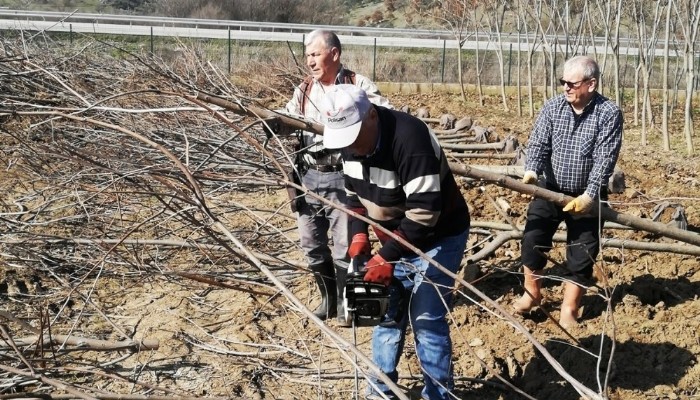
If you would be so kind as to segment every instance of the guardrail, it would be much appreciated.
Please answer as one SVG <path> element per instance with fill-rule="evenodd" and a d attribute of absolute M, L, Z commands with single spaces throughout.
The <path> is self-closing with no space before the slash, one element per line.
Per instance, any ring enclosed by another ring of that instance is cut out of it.
<path fill-rule="evenodd" d="M 255 22 L 249 21 L 166 17 L 110 14 L 53 12 L 16 10 L 0 10 L 0 19 L 8 19 L 32 21 L 49 21 L 69 23 L 107 24 L 118 25 L 132 25 L 170 27 L 182 27 L 194 29 L 221 29 L 241 31 L 251 31 L 279 33 L 307 33 L 315 29 L 326 29 L 334 31 L 339 35 L 373 37 L 392 37 L 456 41 L 455 36 L 451 31 L 436 29 L 361 27 L 332 25 L 316 25 L 289 23 Z M 539 35 L 532 34 L 501 33 L 501 40 L 504 46 L 519 44 L 523 42 L 537 43 Z M 477 41 L 489 43 L 494 41 L 494 35 L 487 32 L 464 31 L 463 37 L 467 39 L 464 48 L 477 48 L 472 43 Z M 563 35 L 546 35 L 547 42 L 561 45 L 567 42 L 576 42 L 576 38 Z M 621 38 L 620 48 L 630 48 L 629 54 L 635 53 L 636 49 L 630 38 Z M 604 37 L 594 37 L 594 44 L 602 51 L 608 51 Z"/>
<path fill-rule="evenodd" d="M 183 26 L 202 29 L 215 28 L 219 29 L 228 28 L 236 30 L 245 30 L 294 33 L 306 33 L 318 28 L 332 30 L 339 34 L 366 36 L 385 36 L 422 37 L 434 39 L 452 39 L 453 35 L 449 31 L 443 30 L 410 29 L 394 28 L 360 27 L 328 25 L 315 25 L 287 23 L 253 22 L 249 21 L 162 17 L 131 15 L 125 15 L 85 13 L 45 12 L 17 10 L 0 10 L 0 17 L 7 19 L 16 19 L 52 21 L 58 21 L 82 23 L 115 23 L 123 25 Z"/>

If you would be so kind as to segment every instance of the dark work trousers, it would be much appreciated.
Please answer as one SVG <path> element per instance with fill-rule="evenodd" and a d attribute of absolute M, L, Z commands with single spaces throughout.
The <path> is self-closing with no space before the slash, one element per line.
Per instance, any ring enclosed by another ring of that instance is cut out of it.
<path fill-rule="evenodd" d="M 590 285 L 595 260 L 599 252 L 600 234 L 604 221 L 597 215 L 574 216 L 568 212 L 562 211 L 563 207 L 537 197 L 531 203 L 528 209 L 527 218 L 521 249 L 521 261 L 523 265 L 533 270 L 541 270 L 546 266 L 547 260 L 544 254 L 552 248 L 552 239 L 561 221 L 565 222 L 567 229 L 567 236 L 566 265 L 567 271 L 566 278 L 585 286 Z M 607 192 L 604 188 L 601 192 L 601 199 L 607 201 Z"/>

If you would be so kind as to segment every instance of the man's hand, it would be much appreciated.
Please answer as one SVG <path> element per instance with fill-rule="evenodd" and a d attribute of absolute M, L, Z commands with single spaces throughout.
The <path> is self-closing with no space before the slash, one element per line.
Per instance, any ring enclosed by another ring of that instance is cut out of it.
<path fill-rule="evenodd" d="M 280 129 L 279 119 L 275 117 L 264 120 L 262 124 L 262 127 L 267 139 L 271 139 L 274 135 L 278 133 Z"/>
<path fill-rule="evenodd" d="M 290 205 L 291 210 L 293 213 L 296 212 L 300 212 L 305 205 L 306 205 L 305 197 L 304 195 L 300 195 L 291 200 Z"/>
<path fill-rule="evenodd" d="M 391 237 L 380 229 L 379 229 L 374 228 L 374 232 L 381 244 L 383 245 L 388 241 L 392 238 Z M 402 232 L 397 229 L 392 232 L 392 233 L 400 237 L 405 240 L 407 240 L 405 236 Z"/>
<path fill-rule="evenodd" d="M 536 183 L 538 179 L 537 173 L 534 171 L 525 171 L 524 175 L 522 179 L 522 182 L 526 184 Z"/>
<path fill-rule="evenodd" d="M 370 255 L 371 251 L 370 244 L 367 233 L 358 233 L 353 236 L 347 252 L 349 257 L 352 259 L 357 257 L 360 254 Z"/>
<path fill-rule="evenodd" d="M 593 205 L 593 199 L 588 195 L 584 193 L 570 201 L 563 209 L 563 211 L 568 212 L 574 215 L 578 215 L 587 214 L 591 209 Z"/>
<path fill-rule="evenodd" d="M 284 136 L 289 135 L 295 132 L 296 128 L 294 128 L 282 123 L 279 118 L 275 117 L 270 117 L 272 118 L 265 119 L 262 125 L 263 130 L 265 133 L 268 140 L 274 136 L 272 135 Z"/>
<path fill-rule="evenodd" d="M 367 263 L 365 267 L 366 271 L 363 281 L 367 282 L 380 283 L 386 286 L 389 286 L 393 277 L 394 265 L 388 262 L 380 255 L 376 253 Z"/>

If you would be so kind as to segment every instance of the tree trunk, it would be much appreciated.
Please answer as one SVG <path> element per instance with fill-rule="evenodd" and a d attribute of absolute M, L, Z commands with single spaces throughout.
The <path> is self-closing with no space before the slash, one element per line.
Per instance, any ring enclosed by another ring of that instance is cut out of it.
<path fill-rule="evenodd" d="M 698 33 L 698 27 L 700 23 L 700 2 L 689 0 L 677 0 L 674 2 L 678 24 L 680 25 L 684 41 L 683 50 L 686 84 L 684 114 L 684 133 L 686 141 L 686 147 L 688 155 L 694 155 L 693 139 L 694 133 L 693 110 L 692 101 L 696 79 L 694 68 L 695 58 L 695 49 Z"/>
<path fill-rule="evenodd" d="M 465 91 L 463 78 L 462 61 L 462 49 L 463 41 L 459 40 L 458 39 L 458 44 L 459 46 L 457 50 L 458 70 L 458 79 L 459 81 L 462 98 L 465 103 L 467 102 L 466 92 Z"/>
<path fill-rule="evenodd" d="M 686 95 L 684 111 L 685 118 L 684 131 L 686 142 L 686 148 L 688 155 L 693 155 L 694 153 L 693 139 L 694 133 L 692 104 L 693 90 L 695 79 L 692 65 L 694 61 L 692 53 L 686 55 L 687 60 L 689 60 L 690 67 L 686 74 Z"/>
<path fill-rule="evenodd" d="M 669 99 L 668 76 L 669 53 L 670 31 L 670 25 L 671 3 L 674 0 L 668 0 L 666 12 L 665 37 L 664 44 L 664 55 L 663 62 L 662 83 L 663 102 L 662 107 L 662 126 L 661 130 L 663 150 L 666 151 L 670 151 L 670 141 L 668 127 L 668 107 Z"/>
<path fill-rule="evenodd" d="M 476 15 L 475 17 L 474 26 L 475 36 L 475 57 L 476 79 L 476 87 L 479 101 L 479 105 L 483 107 L 484 104 L 483 91 L 480 79 L 481 75 L 480 54 L 479 39 L 478 35 L 479 27 L 476 21 Z"/>
<path fill-rule="evenodd" d="M 622 0 L 618 0 L 617 5 L 617 9 L 615 25 L 615 32 L 613 45 L 614 61 L 614 72 L 615 92 L 615 96 L 616 102 L 621 109 L 623 108 L 622 97 L 622 88 L 620 80 L 620 55 L 619 51 L 620 41 L 620 25 L 622 9 Z"/>
<path fill-rule="evenodd" d="M 522 193 L 547 200 L 564 207 L 573 197 L 547 190 L 536 185 L 525 184 L 520 181 L 504 175 L 479 170 L 463 164 L 450 163 L 450 167 L 453 173 L 462 176 L 467 176 L 485 181 Z M 601 207 L 591 212 L 594 215 L 599 213 L 604 220 L 614 222 L 640 230 L 654 233 L 696 246 L 700 246 L 700 235 L 696 233 L 683 230 L 659 222 L 620 213 L 608 207 Z"/>

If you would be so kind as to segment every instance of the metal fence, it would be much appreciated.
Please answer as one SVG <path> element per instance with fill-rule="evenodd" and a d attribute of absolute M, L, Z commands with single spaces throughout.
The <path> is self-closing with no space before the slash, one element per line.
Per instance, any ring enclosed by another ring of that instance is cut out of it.
<path fill-rule="evenodd" d="M 153 26 L 139 25 L 139 32 L 134 26 L 131 33 L 141 36 L 133 36 L 122 33 L 87 33 L 74 31 L 72 23 L 61 22 L 50 25 L 52 29 L 42 32 L 72 43 L 90 36 L 96 36 L 117 46 L 138 47 L 165 58 L 183 43 L 197 47 L 207 58 L 231 74 L 249 71 L 253 62 L 284 64 L 293 65 L 295 55 L 303 65 L 303 45 L 304 33 L 297 33 L 292 36 L 295 40 L 286 42 L 268 37 L 264 40 L 232 38 L 231 29 L 219 31 L 220 38 L 201 37 L 212 34 L 206 33 L 194 38 L 165 36 L 161 33 L 155 34 Z M 343 61 L 350 68 L 379 82 L 414 83 L 457 83 L 459 79 L 457 51 L 452 40 L 443 38 L 431 41 L 431 47 L 415 47 L 415 42 L 406 47 L 381 45 L 387 41 L 385 37 L 361 38 L 364 45 L 348 44 L 343 45 Z M 528 52 L 523 44 L 510 42 L 502 44 L 500 55 L 496 50 L 497 46 L 494 42 L 481 38 L 477 44 L 481 46 L 480 50 L 471 49 L 462 49 L 462 73 L 464 83 L 473 85 L 477 83 L 477 74 L 481 85 L 494 86 L 502 84 L 509 86 L 551 86 L 549 68 L 551 55 L 541 46 L 533 52 L 532 66 L 528 69 Z M 620 56 L 620 84 L 622 88 L 633 88 L 640 85 L 635 80 L 639 57 L 626 47 L 626 53 Z M 613 82 L 612 54 L 602 54 L 600 46 L 578 48 L 579 54 L 591 54 L 595 51 L 603 73 L 603 82 Z M 685 75 L 678 55 L 673 55 L 668 81 L 680 90 L 685 89 Z M 662 57 L 657 55 L 654 59 L 650 81 L 651 88 L 662 88 Z M 563 60 L 571 55 L 563 52 L 553 54 L 558 77 Z M 700 80 L 696 77 L 700 69 L 700 53 L 695 57 L 695 89 L 700 88 Z M 102 24 L 102 32 L 112 32 Z M 502 56 L 502 74 L 498 56 Z M 114 32 L 130 32 L 123 28 Z"/>

